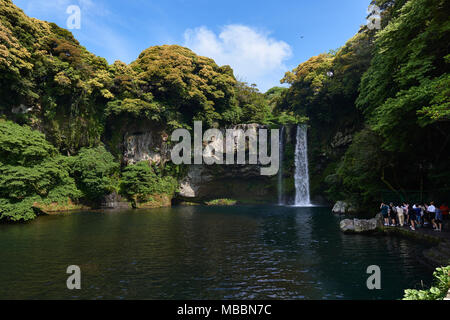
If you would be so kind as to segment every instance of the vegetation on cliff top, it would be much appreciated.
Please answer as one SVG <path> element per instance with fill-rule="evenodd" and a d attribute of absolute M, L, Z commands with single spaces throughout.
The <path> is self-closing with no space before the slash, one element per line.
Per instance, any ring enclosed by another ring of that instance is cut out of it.
<path fill-rule="evenodd" d="M 47 139 L 63 153 L 73 154 L 83 147 L 94 147 L 100 144 L 107 125 L 116 118 L 145 118 L 174 127 L 190 127 L 193 120 L 201 120 L 211 125 L 215 124 L 226 125 L 245 122 L 254 116 L 254 110 L 247 111 L 255 105 L 266 107 L 260 103 L 262 94 L 236 94 L 252 87 L 237 82 L 229 66 L 219 66 L 211 59 L 197 55 L 190 50 L 176 45 L 155 46 L 143 51 L 135 62 L 129 65 L 117 61 L 110 66 L 104 58 L 95 56 L 80 45 L 70 32 L 54 24 L 28 17 L 9 0 L 3 0 L 0 4 L 0 69 L 2 73 L 0 80 L 0 113 L 21 124 L 27 124 L 45 133 Z"/>

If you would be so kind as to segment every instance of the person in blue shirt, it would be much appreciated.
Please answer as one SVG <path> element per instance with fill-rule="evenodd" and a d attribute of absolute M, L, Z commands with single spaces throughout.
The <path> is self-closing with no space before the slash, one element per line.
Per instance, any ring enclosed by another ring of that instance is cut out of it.
<path fill-rule="evenodd" d="M 382 203 L 381 204 L 380 208 L 381 212 L 381 213 L 384 219 L 384 226 L 389 226 L 389 208 L 386 204 Z"/>
<path fill-rule="evenodd" d="M 417 225 L 418 226 L 420 227 L 422 223 L 422 210 L 419 204 L 414 204 L 413 206 L 413 210 L 412 210 L 415 214 L 415 221 Z"/>

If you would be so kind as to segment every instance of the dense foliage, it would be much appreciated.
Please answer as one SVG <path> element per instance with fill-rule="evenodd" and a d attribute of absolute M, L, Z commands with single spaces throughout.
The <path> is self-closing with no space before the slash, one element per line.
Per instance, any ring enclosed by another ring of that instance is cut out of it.
<path fill-rule="evenodd" d="M 107 194 L 116 191 L 118 182 L 119 164 L 114 158 L 103 146 L 101 146 L 94 148 L 82 148 L 77 156 L 70 157 L 69 160 L 71 176 L 73 176 L 79 189 L 83 192 L 84 197 L 91 201 L 95 201 Z"/>
<path fill-rule="evenodd" d="M 133 207 L 136 207 L 138 202 L 143 202 L 151 200 L 152 196 L 162 194 L 173 195 L 178 187 L 177 180 L 170 176 L 161 177 L 157 175 L 151 165 L 147 161 L 143 161 L 136 164 L 127 166 L 123 172 L 120 187 L 120 193 L 129 199 Z"/>
<path fill-rule="evenodd" d="M 69 168 L 66 157 L 59 155 L 56 149 L 46 141 L 44 135 L 38 132 L 11 122 L 0 120 L 0 219 L 12 221 L 29 220 L 35 217 L 39 207 L 53 202 L 66 203 L 72 199 L 78 199 L 81 195 L 69 174 Z"/>
<path fill-rule="evenodd" d="M 374 133 L 382 137 L 380 152 L 389 155 L 385 177 L 389 182 L 391 190 L 421 190 L 422 186 L 434 197 L 444 199 L 449 193 L 450 166 L 449 161 L 450 155 L 448 142 L 450 138 L 450 73 L 450 55 L 448 41 L 450 34 L 450 21 L 447 13 L 450 9 L 450 2 L 440 0 L 409 0 L 399 9 L 397 15 L 377 35 L 373 59 L 369 69 L 362 78 L 357 105 L 364 113 L 368 122 Z M 407 161 L 398 161 L 398 159 L 407 159 Z"/>
<path fill-rule="evenodd" d="M 145 92 L 150 92 L 154 98 L 164 110 L 170 120 L 188 121 L 192 119 L 203 121 L 211 126 L 215 122 L 236 120 L 228 110 L 234 103 L 234 86 L 236 82 L 231 68 L 227 66 L 220 67 L 211 59 L 204 57 L 198 56 L 189 49 L 178 46 L 171 46 L 166 45 L 158 47 L 152 47 L 142 52 L 139 57 L 131 66 L 138 74 L 138 78 L 142 83 Z"/>
<path fill-rule="evenodd" d="M 99 143 L 102 130 L 102 111 L 106 102 L 112 95 L 108 90 L 111 81 L 106 60 L 90 53 L 76 41 L 71 33 L 51 23 L 29 18 L 9 0 L 1 0 L 0 5 L 0 68 L 2 76 L 0 78 L 0 112 L 21 123 L 27 123 L 44 131 L 48 139 L 62 151 L 72 153 L 83 146 L 91 146 Z"/>

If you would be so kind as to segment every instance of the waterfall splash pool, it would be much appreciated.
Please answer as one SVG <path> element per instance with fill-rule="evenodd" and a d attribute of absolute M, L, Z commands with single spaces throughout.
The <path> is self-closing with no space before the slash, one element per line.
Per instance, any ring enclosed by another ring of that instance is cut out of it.
<path fill-rule="evenodd" d="M 86 212 L 41 217 L 27 224 L 0 225 L 0 299 L 400 299 L 405 288 L 419 288 L 422 280 L 426 286 L 430 282 L 432 271 L 419 263 L 424 245 L 397 238 L 355 235 L 344 235 L 339 230 L 339 217 L 334 216 L 328 208 L 304 208 L 273 206 L 253 206 L 213 207 L 195 206 L 147 210 L 104 211 Z M 66 286 L 68 265 L 78 265 L 81 269 L 81 290 L 69 291 Z M 381 290 L 368 290 L 366 286 L 368 275 L 366 271 L 369 265 L 378 265 L 381 269 Z"/>

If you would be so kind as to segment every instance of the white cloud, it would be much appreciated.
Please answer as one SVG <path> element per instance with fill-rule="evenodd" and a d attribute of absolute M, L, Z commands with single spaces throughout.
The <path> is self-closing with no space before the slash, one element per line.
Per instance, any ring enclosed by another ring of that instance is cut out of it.
<path fill-rule="evenodd" d="M 287 70 L 284 62 L 292 56 L 292 48 L 285 42 L 271 38 L 269 34 L 244 25 L 228 25 L 222 28 L 221 32 L 217 35 L 206 27 L 202 27 L 186 30 L 184 37 L 185 42 L 184 45 L 200 55 L 213 58 L 220 65 L 230 65 L 234 70 L 237 77 L 251 83 L 256 83 L 261 90 L 264 91 L 275 85 L 279 85 L 279 81 Z"/>

